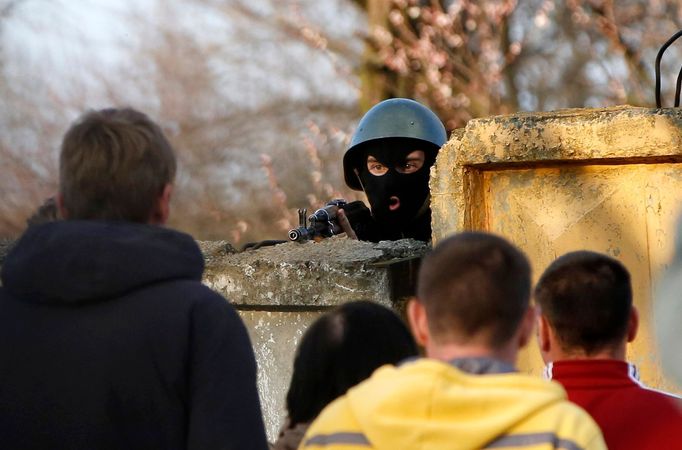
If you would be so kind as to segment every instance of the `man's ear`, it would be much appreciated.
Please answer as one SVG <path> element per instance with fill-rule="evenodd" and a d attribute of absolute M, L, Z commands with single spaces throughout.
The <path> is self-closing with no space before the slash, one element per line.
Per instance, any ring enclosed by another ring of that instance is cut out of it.
<path fill-rule="evenodd" d="M 55 197 L 55 201 L 59 214 L 59 216 L 63 219 L 68 219 L 68 212 L 64 205 L 64 203 L 63 194 L 59 191 Z"/>
<path fill-rule="evenodd" d="M 422 303 L 418 299 L 414 298 L 408 302 L 407 309 L 407 315 L 409 324 L 414 337 L 418 345 L 425 347 L 430 343 L 430 337 L 425 309 Z"/>
<path fill-rule="evenodd" d="M 550 351 L 552 346 L 550 337 L 551 329 L 548 321 L 546 317 L 539 311 L 537 315 L 537 339 L 541 352 L 546 353 Z"/>
<path fill-rule="evenodd" d="M 157 199 L 150 215 L 149 224 L 156 225 L 164 225 L 168 220 L 170 213 L 170 201 L 173 188 L 172 184 L 168 183 L 164 187 L 161 193 Z"/>
<path fill-rule="evenodd" d="M 638 330 L 639 322 L 639 316 L 638 311 L 634 305 L 633 305 L 631 309 L 628 325 L 627 334 L 627 341 L 628 343 L 632 342 L 636 338 Z"/>
<path fill-rule="evenodd" d="M 520 326 L 519 337 L 519 349 L 525 347 L 528 343 L 532 337 L 536 322 L 537 311 L 534 305 L 530 305 L 527 309 L 525 313 Z"/>

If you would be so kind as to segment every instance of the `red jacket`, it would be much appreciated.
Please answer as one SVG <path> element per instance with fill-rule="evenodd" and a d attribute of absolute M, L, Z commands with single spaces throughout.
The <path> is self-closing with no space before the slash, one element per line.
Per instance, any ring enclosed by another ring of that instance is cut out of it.
<path fill-rule="evenodd" d="M 638 381 L 635 366 L 623 361 L 613 360 L 566 360 L 548 364 L 545 370 L 548 377 L 560 382 L 567 391 L 569 399 L 590 413 L 601 428 L 608 448 L 613 450 L 682 449 L 682 400 L 676 396 L 647 388 Z"/>

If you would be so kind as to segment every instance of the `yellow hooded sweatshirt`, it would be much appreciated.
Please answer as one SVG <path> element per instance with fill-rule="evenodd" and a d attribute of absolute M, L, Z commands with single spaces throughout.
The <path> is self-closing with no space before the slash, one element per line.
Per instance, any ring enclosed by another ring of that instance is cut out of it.
<path fill-rule="evenodd" d="M 330 404 L 311 425 L 302 442 L 300 449 L 351 450 L 373 449 L 382 450 L 436 450 L 483 449 L 487 448 L 536 450 L 555 449 L 578 450 L 606 449 L 600 430 L 587 413 L 567 400 L 563 388 L 556 383 L 518 373 L 475 375 L 466 374 L 448 363 L 430 359 L 419 359 L 397 367 L 385 366 L 377 370 L 370 378 Z"/>

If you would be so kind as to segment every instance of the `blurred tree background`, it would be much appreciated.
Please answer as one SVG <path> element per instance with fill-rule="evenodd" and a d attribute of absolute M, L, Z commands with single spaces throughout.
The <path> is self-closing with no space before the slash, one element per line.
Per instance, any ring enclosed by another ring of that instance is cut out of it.
<path fill-rule="evenodd" d="M 0 236 L 17 236 L 25 227 L 25 220 L 57 187 L 57 158 L 60 138 L 72 120 L 84 110 L 122 104 L 139 108 L 160 122 L 176 147 L 180 164 L 171 225 L 203 239 L 228 239 L 238 246 L 248 241 L 286 237 L 286 230 L 295 225 L 297 207 L 315 208 L 334 197 L 362 198 L 344 187 L 340 159 L 361 113 L 382 99 L 397 96 L 416 98 L 436 111 L 450 130 L 463 126 L 471 118 L 514 112 L 623 104 L 654 106 L 654 57 L 660 45 L 682 26 L 682 5 L 676 0 L 433 0 L 159 0 L 108 2 L 104 0 L 0 0 Z M 669 106 L 682 55 L 676 47 L 669 49 L 663 64 L 664 98 Z"/>

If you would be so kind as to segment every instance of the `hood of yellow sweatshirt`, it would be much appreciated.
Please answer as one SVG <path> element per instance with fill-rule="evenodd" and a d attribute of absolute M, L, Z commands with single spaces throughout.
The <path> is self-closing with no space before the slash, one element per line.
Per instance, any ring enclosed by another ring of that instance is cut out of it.
<path fill-rule="evenodd" d="M 427 359 L 420 359 L 398 367 L 386 366 L 376 371 L 369 380 L 350 390 L 347 395 L 348 403 L 364 434 L 376 449 L 479 448 L 511 430 L 520 423 L 554 403 L 566 401 L 566 394 L 560 385 L 517 373 L 481 375 L 469 375 L 444 362 Z M 457 442 L 453 442 L 453 436 L 457 436 Z"/>

